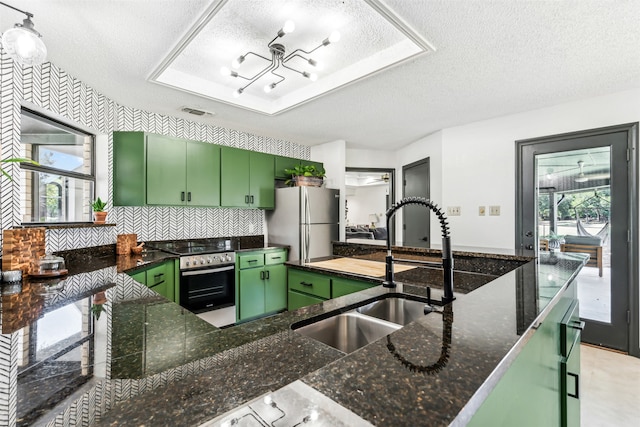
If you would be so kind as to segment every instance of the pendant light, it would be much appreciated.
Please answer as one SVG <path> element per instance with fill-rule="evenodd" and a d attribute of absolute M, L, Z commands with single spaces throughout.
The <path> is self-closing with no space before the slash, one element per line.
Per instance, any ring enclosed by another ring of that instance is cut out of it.
<path fill-rule="evenodd" d="M 31 19 L 33 14 L 21 10 L 0 1 L 0 5 L 10 8 L 26 15 L 26 19 L 24 19 L 22 24 L 17 23 L 14 27 L 7 30 L 3 33 L 1 38 L 2 46 L 6 52 L 13 60 L 22 65 L 29 66 L 42 64 L 46 59 L 47 49 L 41 38 L 42 36 L 34 29 L 34 25 Z"/>

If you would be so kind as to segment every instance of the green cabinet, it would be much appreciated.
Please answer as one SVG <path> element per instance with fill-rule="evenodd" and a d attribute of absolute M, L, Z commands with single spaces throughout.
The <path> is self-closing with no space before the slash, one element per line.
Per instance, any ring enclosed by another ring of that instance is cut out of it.
<path fill-rule="evenodd" d="M 114 158 L 114 172 L 113 176 L 114 192 L 114 206 L 142 206 L 146 205 L 167 206 L 186 206 L 215 207 L 220 205 L 220 147 L 212 144 L 140 132 L 113 132 Z"/>
<path fill-rule="evenodd" d="M 563 356 L 563 343 L 566 339 L 561 332 L 568 317 L 575 320 L 569 324 L 570 331 L 579 331 L 579 321 L 575 323 L 577 315 L 577 304 L 576 283 L 572 282 L 556 305 L 537 328 L 507 371 L 469 422 L 469 426 L 507 425 L 536 427 L 541 426 L 579 426 L 579 414 L 578 385 L 580 371 L 579 360 L 579 333 L 574 333 L 569 340 L 573 343 L 572 350 Z"/>
<path fill-rule="evenodd" d="M 324 301 L 330 298 L 335 298 L 372 287 L 378 284 L 369 282 L 313 272 L 291 268 L 288 271 L 288 310 L 292 310 Z"/>
<path fill-rule="evenodd" d="M 278 248 L 252 251 L 239 254 L 236 261 L 236 321 L 242 321 L 281 311 L 287 308 L 287 269 L 284 264 L 287 258 L 287 250 Z"/>
<path fill-rule="evenodd" d="M 145 285 L 159 294 L 171 301 L 179 303 L 179 286 L 175 286 L 178 282 L 176 275 L 180 273 L 176 264 L 177 260 L 170 260 L 163 263 L 145 268 L 145 269 L 129 275 L 138 282 Z"/>
<path fill-rule="evenodd" d="M 273 155 L 228 147 L 221 147 L 221 205 L 225 207 L 247 207 L 273 209 L 275 205 L 274 159 Z"/>

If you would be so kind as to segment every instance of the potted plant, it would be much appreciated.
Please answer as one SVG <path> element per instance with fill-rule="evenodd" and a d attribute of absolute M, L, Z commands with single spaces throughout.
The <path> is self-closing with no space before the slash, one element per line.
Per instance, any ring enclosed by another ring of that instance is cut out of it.
<path fill-rule="evenodd" d="M 297 186 L 306 186 L 321 187 L 325 176 L 325 171 L 323 168 L 319 168 L 312 164 L 310 165 L 298 165 L 291 169 L 285 169 L 285 173 L 292 177 L 284 183 L 288 185 Z"/>
<path fill-rule="evenodd" d="M 104 211 L 105 206 L 106 208 L 106 203 L 102 201 L 99 196 L 92 204 L 93 213 L 94 219 L 94 223 L 99 224 L 104 224 L 106 220 L 106 217 L 108 213 Z"/>

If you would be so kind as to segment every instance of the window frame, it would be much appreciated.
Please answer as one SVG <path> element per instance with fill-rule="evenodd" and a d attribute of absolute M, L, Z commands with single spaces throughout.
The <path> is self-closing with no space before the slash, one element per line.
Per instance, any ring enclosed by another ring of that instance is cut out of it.
<path fill-rule="evenodd" d="M 25 107 L 21 107 L 21 116 L 27 116 L 33 119 L 58 128 L 73 134 L 79 134 L 84 135 L 89 138 L 89 142 L 91 154 L 90 162 L 90 173 L 88 174 L 60 169 L 53 167 L 22 162 L 19 165 L 21 170 L 41 173 L 45 173 L 57 175 L 67 178 L 71 178 L 91 182 L 91 189 L 89 197 L 86 201 L 90 207 L 96 192 L 96 135 L 87 131 L 52 118 L 31 109 Z M 31 218 L 38 218 L 40 192 L 35 181 L 31 184 L 35 187 L 31 189 L 32 199 Z M 66 224 L 89 223 L 93 221 L 89 220 L 71 221 L 38 221 L 22 222 L 23 225 L 45 225 Z M 34 144 L 28 157 L 34 159 L 38 159 L 38 151 L 40 147 Z M 22 129 L 21 134 L 20 142 L 22 145 Z"/>

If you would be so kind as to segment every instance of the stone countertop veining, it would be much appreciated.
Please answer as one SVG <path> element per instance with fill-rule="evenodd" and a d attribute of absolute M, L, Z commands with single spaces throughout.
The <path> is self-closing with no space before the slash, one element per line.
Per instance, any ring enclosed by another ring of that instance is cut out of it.
<path fill-rule="evenodd" d="M 379 286 L 311 306 L 227 328 L 217 329 L 186 310 L 166 300 L 121 272 L 114 256 L 108 267 L 100 256 L 84 261 L 83 269 L 76 269 L 72 260 L 66 260 L 70 271 L 91 270 L 68 275 L 65 287 L 52 298 L 32 290 L 25 282 L 22 292 L 2 296 L 2 326 L 11 315 L 21 317 L 15 307 L 41 297 L 44 313 L 68 305 L 80 306 L 88 315 L 94 293 L 104 291 L 108 300 L 100 317 L 93 319 L 92 358 L 78 360 L 79 368 L 66 367 L 68 376 L 84 377 L 85 384 L 75 390 L 92 398 L 84 401 L 97 425 L 140 425 L 145 424 L 198 425 L 269 391 L 273 391 L 299 379 L 375 425 L 447 425 L 470 409 L 472 400 L 483 399 L 478 392 L 504 359 L 528 339 L 531 323 L 540 321 L 553 304 L 554 298 L 573 279 L 584 263 L 583 256 L 553 253 L 529 262 L 466 294 L 456 293 L 457 299 L 441 313 L 432 313 L 378 341 L 348 355 L 290 330 L 293 323 L 339 310 L 345 310 L 369 299 L 391 292 L 402 292 L 424 296 L 426 288 L 418 283 L 402 285 L 394 291 Z M 70 413 L 51 411 L 58 402 L 41 403 L 35 396 L 48 394 L 49 380 L 60 375 L 60 366 L 50 366 L 25 372 L 17 369 L 19 425 L 26 425 L 44 414 L 42 421 L 64 420 Z M 27 291 L 34 296 L 14 303 L 6 310 L 8 300 Z M 21 330 L 6 333 L 3 329 L 2 340 L 10 339 Z M 33 317 L 25 316 L 24 326 L 33 325 Z M 442 292 L 435 288 L 432 297 L 437 300 Z M 13 367 L 17 360 L 8 360 Z"/>

